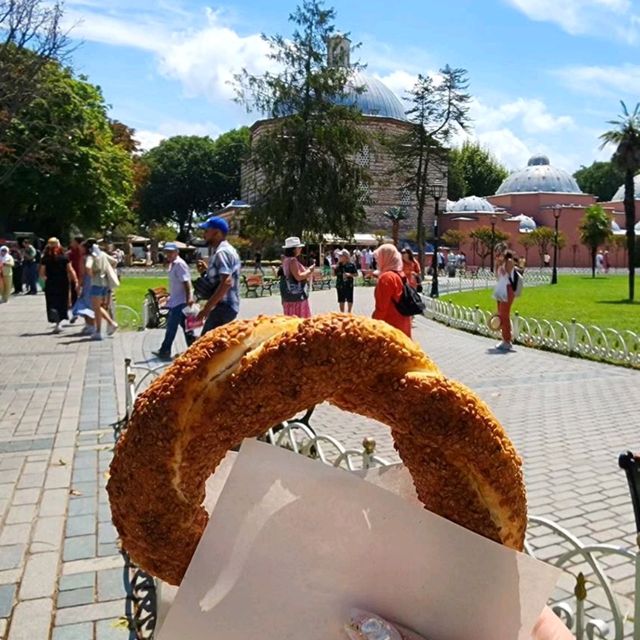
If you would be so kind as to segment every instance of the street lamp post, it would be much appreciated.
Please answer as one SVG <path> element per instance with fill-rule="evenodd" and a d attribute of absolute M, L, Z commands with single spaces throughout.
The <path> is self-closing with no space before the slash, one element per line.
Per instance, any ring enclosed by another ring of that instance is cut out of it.
<path fill-rule="evenodd" d="M 438 278 L 438 257 L 439 235 L 438 221 L 439 211 L 439 202 L 444 192 L 445 185 L 441 182 L 436 182 L 431 186 L 430 193 L 435 200 L 434 219 L 434 237 L 433 246 L 432 269 L 432 277 L 430 297 L 435 298 L 439 297 Z"/>
<path fill-rule="evenodd" d="M 557 284 L 557 264 L 558 242 L 558 230 L 559 218 L 562 211 L 557 207 L 554 211 L 555 226 L 554 239 L 554 243 L 553 264 L 552 273 L 551 284 Z"/>
<path fill-rule="evenodd" d="M 490 265 L 490 269 L 492 273 L 494 272 L 495 246 L 495 228 L 497 216 L 493 213 L 491 216 L 491 244 Z"/>

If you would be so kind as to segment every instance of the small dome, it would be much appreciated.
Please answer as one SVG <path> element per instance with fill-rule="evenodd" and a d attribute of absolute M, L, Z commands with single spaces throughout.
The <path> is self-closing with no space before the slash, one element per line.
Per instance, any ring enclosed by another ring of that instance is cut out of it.
<path fill-rule="evenodd" d="M 537 155 L 530 158 L 527 167 L 514 172 L 504 180 L 496 192 L 496 195 L 527 192 L 581 193 L 582 193 L 575 179 L 567 171 L 552 166 L 546 156 Z"/>
<path fill-rule="evenodd" d="M 635 224 L 634 229 L 634 230 L 636 234 L 640 234 L 640 222 L 639 222 Z"/>
<path fill-rule="evenodd" d="M 473 196 L 470 196 L 463 198 L 452 204 L 451 208 L 447 210 L 453 213 L 470 212 L 494 212 L 495 210 L 492 204 L 484 198 Z"/>
<path fill-rule="evenodd" d="M 405 109 L 401 101 L 383 82 L 376 78 L 368 76 L 360 71 L 356 71 L 345 88 L 345 96 L 337 100 L 336 103 L 351 106 L 357 106 L 364 116 L 385 117 L 400 120 L 406 120 Z"/>
<path fill-rule="evenodd" d="M 620 231 L 621 229 L 618 223 L 614 220 L 612 220 L 611 223 L 611 230 L 615 232 L 616 231 Z"/>
<path fill-rule="evenodd" d="M 456 201 L 451 200 L 447 199 L 445 209 L 446 212 L 449 212 L 453 210 L 453 207 L 456 203 Z"/>
<path fill-rule="evenodd" d="M 534 219 L 530 217 L 523 214 L 521 214 L 507 219 L 507 221 L 515 221 L 519 222 L 519 232 L 526 233 L 533 231 L 538 227 Z"/>
<path fill-rule="evenodd" d="M 623 183 L 619 188 L 614 195 L 611 200 L 613 202 L 624 202 L 624 197 L 625 187 Z M 640 173 L 634 177 L 634 188 L 635 200 L 640 200 Z"/>
<path fill-rule="evenodd" d="M 550 165 L 549 158 L 545 155 L 535 155 L 530 158 L 527 164 L 529 166 L 543 166 Z"/>

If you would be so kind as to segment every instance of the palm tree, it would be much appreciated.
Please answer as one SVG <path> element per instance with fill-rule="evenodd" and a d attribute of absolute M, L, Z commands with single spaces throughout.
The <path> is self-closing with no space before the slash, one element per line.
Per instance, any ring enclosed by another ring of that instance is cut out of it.
<path fill-rule="evenodd" d="M 625 177 L 624 183 L 625 187 L 624 203 L 627 244 L 629 290 L 629 301 L 633 302 L 634 298 L 635 272 L 635 205 L 634 178 L 640 167 L 640 103 L 636 104 L 635 108 L 631 114 L 622 100 L 621 102 L 623 113 L 618 119 L 608 123 L 616 126 L 599 137 L 602 141 L 601 149 L 609 143 L 617 146 L 611 160 L 624 171 Z"/>
<path fill-rule="evenodd" d="M 399 225 L 401 221 L 409 218 L 405 209 L 400 207 L 393 207 L 383 213 L 383 215 L 392 222 L 392 233 L 393 243 L 398 247 L 399 237 Z"/>
<path fill-rule="evenodd" d="M 596 258 L 598 247 L 607 242 L 611 235 L 611 222 L 606 212 L 600 204 L 595 204 L 586 208 L 585 215 L 581 221 L 579 227 L 581 242 L 589 247 L 591 255 L 592 277 L 595 278 Z"/>

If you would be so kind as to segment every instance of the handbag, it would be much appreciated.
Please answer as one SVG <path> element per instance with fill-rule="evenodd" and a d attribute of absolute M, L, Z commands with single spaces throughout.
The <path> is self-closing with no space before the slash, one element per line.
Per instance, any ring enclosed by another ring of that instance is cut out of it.
<path fill-rule="evenodd" d="M 305 281 L 298 281 L 294 279 L 287 278 L 285 275 L 281 275 L 279 284 L 280 288 L 280 294 L 283 302 L 300 302 L 308 299 L 308 294 Z"/>
<path fill-rule="evenodd" d="M 404 316 L 408 316 L 419 315 L 423 313 L 425 309 L 425 305 L 420 295 L 417 290 L 410 286 L 406 278 L 402 278 L 403 282 L 403 290 L 399 300 L 395 304 L 399 313 Z"/>
<path fill-rule="evenodd" d="M 204 275 L 202 275 L 192 282 L 193 287 L 196 297 L 200 300 L 208 300 L 213 295 L 217 288 L 218 284 L 217 282 L 213 282 Z"/>

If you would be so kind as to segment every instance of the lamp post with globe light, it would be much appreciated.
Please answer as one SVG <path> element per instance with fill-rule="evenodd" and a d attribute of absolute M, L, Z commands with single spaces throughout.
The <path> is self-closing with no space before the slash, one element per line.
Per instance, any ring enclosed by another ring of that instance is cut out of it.
<path fill-rule="evenodd" d="M 434 199 L 435 203 L 434 214 L 434 235 L 433 246 L 432 273 L 433 271 L 431 286 L 430 297 L 435 298 L 439 297 L 438 278 L 438 257 L 439 235 L 438 221 L 439 211 L 439 202 L 444 193 L 445 185 L 443 182 L 439 181 L 430 186 L 430 194 Z"/>
<path fill-rule="evenodd" d="M 553 215 L 554 215 L 555 228 L 554 233 L 554 241 L 553 264 L 552 273 L 551 284 L 557 284 L 558 279 L 557 274 L 557 265 L 558 243 L 558 232 L 559 218 L 561 213 L 561 209 L 559 207 L 554 209 Z"/>
<path fill-rule="evenodd" d="M 495 257 L 494 255 L 495 251 L 495 228 L 497 217 L 494 213 L 491 216 L 491 244 L 490 265 L 490 269 L 493 274 L 495 266 L 494 263 Z"/>

